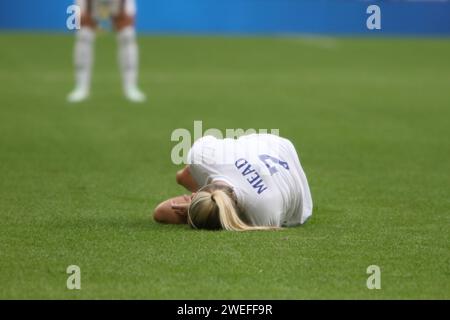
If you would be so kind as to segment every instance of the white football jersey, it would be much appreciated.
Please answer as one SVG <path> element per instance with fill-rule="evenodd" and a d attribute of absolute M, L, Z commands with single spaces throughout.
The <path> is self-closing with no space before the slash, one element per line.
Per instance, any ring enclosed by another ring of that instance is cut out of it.
<path fill-rule="evenodd" d="M 201 187 L 215 181 L 223 181 L 232 186 L 236 194 L 239 204 L 252 224 L 260 226 L 290 226 L 303 224 L 312 213 L 312 200 L 307 180 L 294 147 L 289 140 L 270 134 L 251 134 L 235 139 L 228 138 L 218 139 L 212 136 L 206 136 L 199 139 L 195 142 L 188 155 L 188 162 L 192 176 Z"/>

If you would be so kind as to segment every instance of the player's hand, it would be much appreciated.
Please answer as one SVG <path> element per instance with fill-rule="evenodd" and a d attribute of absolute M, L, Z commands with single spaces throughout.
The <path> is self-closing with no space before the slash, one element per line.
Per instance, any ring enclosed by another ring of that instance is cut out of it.
<path fill-rule="evenodd" d="M 171 207 L 174 211 L 175 213 L 180 215 L 183 216 L 187 216 L 188 209 L 190 205 L 191 201 L 191 197 L 186 195 L 183 197 L 185 201 L 180 203 L 171 202 Z"/>
<path fill-rule="evenodd" d="M 187 216 L 187 214 L 190 203 L 171 203 L 171 207 L 174 211 L 175 213 L 180 215 L 183 216 Z"/>

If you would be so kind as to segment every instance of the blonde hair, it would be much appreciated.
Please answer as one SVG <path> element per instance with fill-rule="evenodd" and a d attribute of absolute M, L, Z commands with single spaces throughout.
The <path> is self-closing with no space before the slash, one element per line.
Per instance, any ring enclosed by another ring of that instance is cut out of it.
<path fill-rule="evenodd" d="M 188 210 L 188 222 L 194 229 L 202 229 L 217 230 L 222 229 L 230 231 L 272 230 L 281 228 L 266 226 L 252 226 L 245 222 L 245 217 L 237 204 L 237 200 L 232 188 L 226 185 L 212 184 L 204 187 L 194 196 Z"/>

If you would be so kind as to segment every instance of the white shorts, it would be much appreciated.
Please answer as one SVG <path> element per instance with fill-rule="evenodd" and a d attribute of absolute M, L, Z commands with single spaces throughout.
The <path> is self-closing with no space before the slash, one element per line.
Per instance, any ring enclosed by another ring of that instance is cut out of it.
<path fill-rule="evenodd" d="M 119 15 L 122 9 L 126 15 L 134 17 L 136 13 L 136 5 L 135 0 L 76 0 L 76 5 L 80 6 L 81 12 L 86 12 L 90 11 L 92 17 L 96 19 L 105 19 Z"/>

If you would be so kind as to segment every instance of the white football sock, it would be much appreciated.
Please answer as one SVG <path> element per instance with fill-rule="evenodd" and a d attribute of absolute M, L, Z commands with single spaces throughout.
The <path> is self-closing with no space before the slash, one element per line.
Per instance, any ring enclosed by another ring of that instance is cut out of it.
<path fill-rule="evenodd" d="M 95 31 L 90 28 L 86 27 L 82 27 L 76 34 L 76 40 L 74 53 L 75 67 L 76 89 L 85 91 L 89 93 L 90 86 L 92 65 L 93 63 L 93 46 L 95 38 Z"/>
<path fill-rule="evenodd" d="M 119 63 L 121 71 L 124 91 L 132 89 L 137 88 L 138 59 L 138 49 L 136 41 L 135 29 L 132 27 L 127 27 L 119 31 L 117 36 L 118 42 L 118 53 Z"/>

